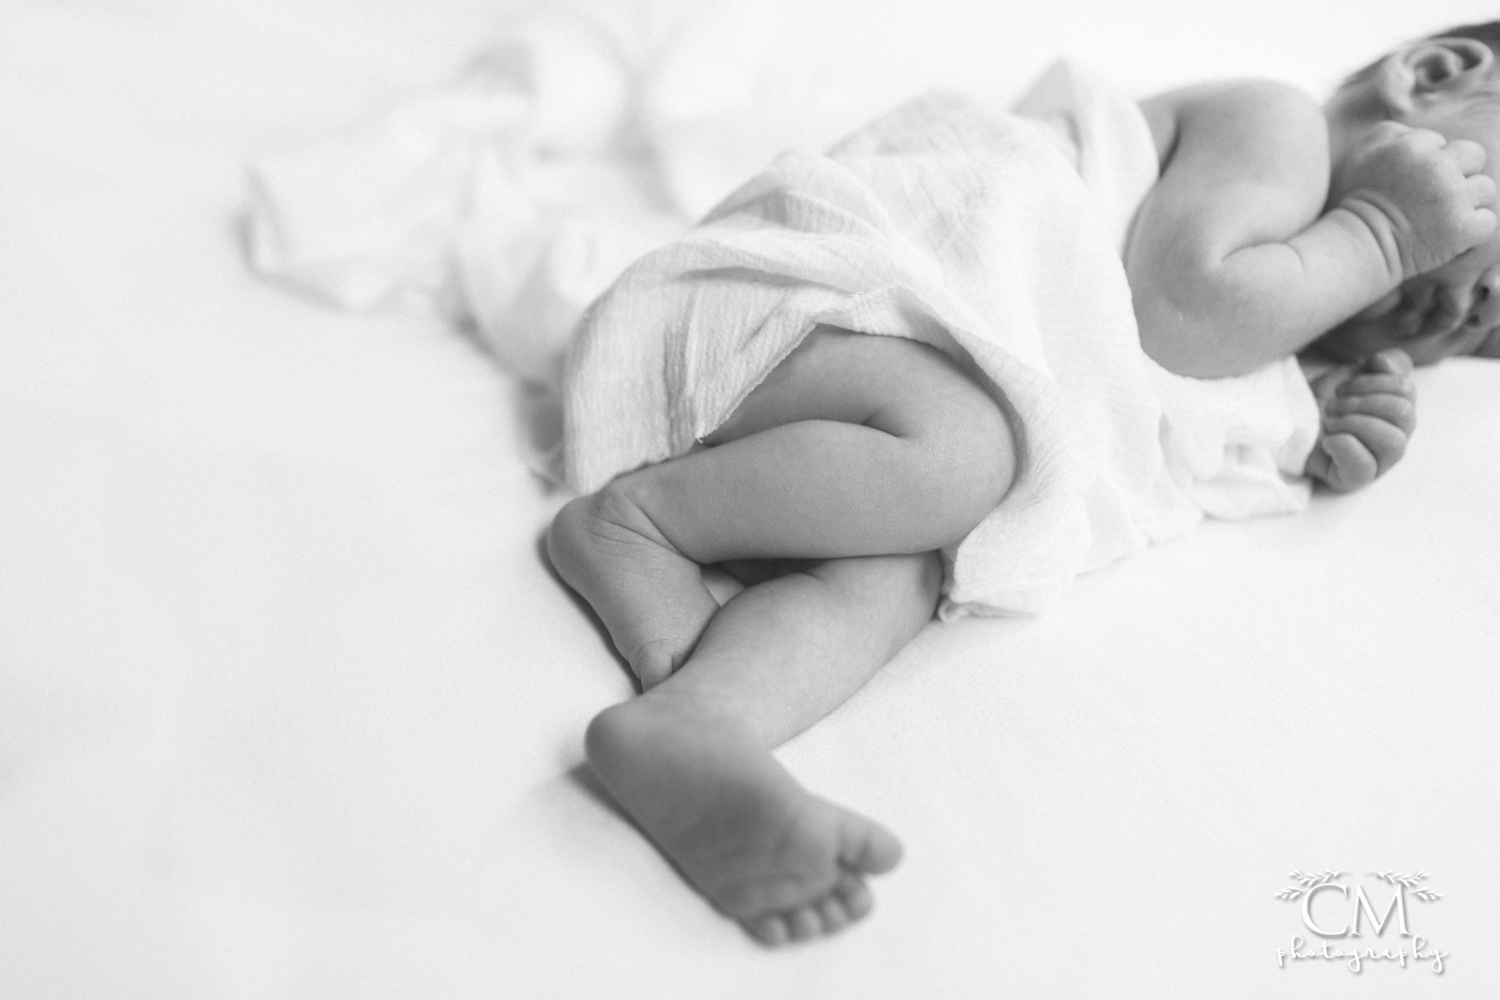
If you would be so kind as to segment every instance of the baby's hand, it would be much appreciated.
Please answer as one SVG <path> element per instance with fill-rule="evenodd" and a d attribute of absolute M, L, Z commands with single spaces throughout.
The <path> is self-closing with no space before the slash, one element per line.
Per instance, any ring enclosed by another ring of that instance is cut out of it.
<path fill-rule="evenodd" d="M 1372 129 L 1366 141 L 1354 149 L 1332 179 L 1339 206 L 1357 214 L 1378 238 L 1390 264 L 1400 263 L 1401 281 L 1431 270 L 1491 237 L 1498 223 L 1491 204 L 1496 194 L 1495 181 L 1482 172 L 1487 156 L 1482 145 L 1468 140 L 1447 141 L 1440 133 L 1385 121 Z"/>
<path fill-rule="evenodd" d="M 1307 462 L 1305 473 L 1342 493 L 1365 487 L 1400 459 L 1415 428 L 1415 390 L 1412 361 L 1403 350 L 1392 348 L 1371 356 L 1361 363 L 1332 369 L 1311 383 L 1322 415 L 1322 433 Z"/>

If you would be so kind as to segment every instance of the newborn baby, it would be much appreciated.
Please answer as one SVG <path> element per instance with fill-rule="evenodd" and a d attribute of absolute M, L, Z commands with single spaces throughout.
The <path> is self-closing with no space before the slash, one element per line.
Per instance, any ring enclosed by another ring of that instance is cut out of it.
<path fill-rule="evenodd" d="M 560 575 L 592 605 L 644 688 L 643 696 L 601 712 L 586 734 L 589 764 L 614 798 L 707 900 L 769 945 L 837 931 L 870 911 L 867 877 L 897 865 L 901 845 L 883 826 L 805 791 L 770 752 L 842 703 L 931 619 L 945 582 L 942 558 L 1011 494 L 1031 459 L 1011 401 L 982 380 L 966 355 L 912 339 L 826 324 L 813 327 L 702 441 L 660 462 L 626 472 L 560 510 L 548 535 L 548 552 Z M 1304 474 L 1342 491 L 1367 485 L 1399 459 L 1414 426 L 1411 365 L 1458 353 L 1500 354 L 1500 244 L 1493 207 L 1500 154 L 1499 22 L 1409 44 L 1355 75 L 1321 108 L 1293 88 L 1258 82 L 1214 84 L 1173 91 L 1140 102 L 1160 163 L 1159 178 L 1136 211 L 1123 259 L 1142 349 L 1170 372 L 1207 379 L 1245 374 L 1312 346 L 1339 364 L 1313 382 L 1323 422 Z M 720 564 L 748 586 L 721 607 L 703 584 L 702 568 Z"/>

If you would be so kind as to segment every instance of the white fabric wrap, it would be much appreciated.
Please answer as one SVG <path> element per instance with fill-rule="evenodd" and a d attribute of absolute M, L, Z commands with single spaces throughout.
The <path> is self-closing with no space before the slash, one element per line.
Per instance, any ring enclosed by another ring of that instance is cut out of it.
<path fill-rule="evenodd" d="M 722 202 L 692 233 L 640 259 L 587 311 L 574 343 L 566 374 L 564 476 L 578 491 L 595 491 L 619 473 L 685 453 L 723 422 L 754 387 L 817 323 L 916 340 L 941 348 L 993 394 L 1010 416 L 1023 452 L 1016 482 L 1004 500 L 961 541 L 947 549 L 942 615 L 1037 613 L 1077 575 L 1184 531 L 1206 513 L 1233 518 L 1302 508 L 1307 486 L 1288 478 L 1300 472 L 1317 426 L 1316 406 L 1292 359 L 1245 378 L 1208 381 L 1171 376 L 1141 352 L 1121 255 L 1131 214 L 1158 174 L 1151 132 L 1132 100 L 1068 64 L 1058 64 L 1020 104 L 1017 114 L 988 114 L 968 100 L 940 93 L 922 97 L 865 127 L 824 154 L 790 151 Z"/>

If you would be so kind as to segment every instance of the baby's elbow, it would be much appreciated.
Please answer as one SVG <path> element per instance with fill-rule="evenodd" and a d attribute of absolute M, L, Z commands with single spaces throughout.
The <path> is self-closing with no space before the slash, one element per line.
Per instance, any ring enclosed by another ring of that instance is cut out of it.
<path fill-rule="evenodd" d="M 1226 319 L 1194 302 L 1168 296 L 1138 296 L 1133 300 L 1142 350 L 1155 362 L 1174 374 L 1202 378 L 1219 377 L 1234 373 L 1234 359 L 1227 356 Z"/>
<path fill-rule="evenodd" d="M 1159 267 L 1155 275 L 1142 275 L 1142 281 L 1132 283 L 1133 303 L 1142 348 L 1148 356 L 1173 374 L 1202 378 L 1245 375 L 1275 358 L 1267 355 L 1272 341 L 1263 335 L 1276 325 L 1244 274 L 1245 269 L 1212 253 L 1190 256 L 1179 254 L 1170 267 Z"/>
<path fill-rule="evenodd" d="M 1202 376 L 1209 373 L 1216 348 L 1214 305 L 1211 262 L 1205 254 L 1195 252 L 1186 245 L 1187 241 L 1177 240 L 1160 252 L 1134 254 L 1125 262 L 1141 347 L 1146 354 L 1163 367 L 1176 374 Z"/>

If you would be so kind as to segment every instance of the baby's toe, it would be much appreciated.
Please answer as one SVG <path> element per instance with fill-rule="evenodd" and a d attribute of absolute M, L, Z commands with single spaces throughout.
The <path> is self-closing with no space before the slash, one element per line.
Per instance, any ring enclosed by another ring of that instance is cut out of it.
<path fill-rule="evenodd" d="M 818 911 L 822 921 L 824 932 L 830 934 L 838 932 L 847 926 L 852 921 L 842 900 L 834 894 L 822 899 L 817 905 Z"/>
<path fill-rule="evenodd" d="M 746 930 L 757 940 L 763 944 L 774 947 L 786 944 L 791 938 L 791 933 L 783 914 L 771 913 L 744 923 Z"/>
<path fill-rule="evenodd" d="M 873 895 L 862 879 L 848 872 L 842 874 L 831 895 L 840 903 L 850 922 L 859 920 L 868 915 L 873 908 Z"/>
<path fill-rule="evenodd" d="M 640 681 L 643 691 L 648 690 L 670 677 L 675 667 L 674 657 L 658 643 L 648 643 L 634 658 L 631 664 L 632 669 Z"/>
<path fill-rule="evenodd" d="M 839 864 L 844 870 L 859 873 L 881 874 L 894 868 L 901 861 L 902 849 L 899 840 L 881 825 L 863 818 L 850 816 L 846 821 L 841 831 L 838 856 Z"/>
<path fill-rule="evenodd" d="M 796 941 L 803 941 L 821 935 L 823 931 L 823 925 L 819 912 L 810 905 L 797 908 L 787 915 L 786 920 L 790 933 L 791 938 Z"/>

